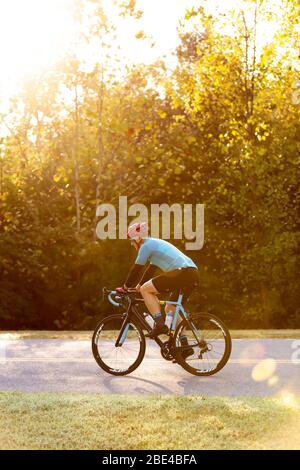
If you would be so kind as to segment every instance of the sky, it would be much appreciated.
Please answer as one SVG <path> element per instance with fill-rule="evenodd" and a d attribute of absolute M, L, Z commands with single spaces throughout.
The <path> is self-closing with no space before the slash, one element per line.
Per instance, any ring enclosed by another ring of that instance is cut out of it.
<path fill-rule="evenodd" d="M 76 36 L 76 26 L 74 21 L 72 4 L 74 0 L 0 0 L 0 107 L 2 102 L 14 93 L 18 86 L 24 79 L 48 69 L 73 46 Z M 135 62 L 149 63 L 164 55 L 170 56 L 171 51 L 175 48 L 178 41 L 178 35 L 176 29 L 179 19 L 183 17 L 186 8 L 203 3 L 208 4 L 213 12 L 217 10 L 225 12 L 242 4 L 241 0 L 137 0 L 137 8 L 143 10 L 144 14 L 139 23 L 128 20 L 124 21 L 117 17 L 113 0 L 102 0 L 107 14 L 116 23 L 118 38 L 126 63 Z M 144 30 L 146 34 L 152 36 L 156 44 L 155 47 L 150 47 L 151 41 L 136 41 L 134 33 L 139 30 Z"/>
<path fill-rule="evenodd" d="M 0 82 L 0 92 L 4 92 L 13 87 L 16 81 L 49 66 L 69 49 L 74 39 L 76 32 L 73 16 L 73 0 L 0 0 L 0 63 L 1 67 Z M 116 22 L 120 45 L 124 45 L 125 53 L 130 60 L 150 62 L 159 55 L 165 53 L 173 47 L 177 40 L 176 27 L 178 20 L 184 13 L 186 7 L 195 4 L 195 0 L 137 0 L 138 7 L 144 11 L 143 17 L 136 26 L 140 29 L 144 29 L 146 33 L 152 35 L 157 44 L 155 48 L 148 47 L 135 39 L 132 29 L 132 22 L 121 20 L 117 17 L 113 0 L 103 0 L 106 12 Z"/>

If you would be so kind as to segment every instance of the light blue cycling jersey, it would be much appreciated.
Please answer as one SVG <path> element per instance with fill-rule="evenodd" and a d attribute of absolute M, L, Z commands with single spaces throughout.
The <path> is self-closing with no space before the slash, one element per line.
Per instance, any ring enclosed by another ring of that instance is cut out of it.
<path fill-rule="evenodd" d="M 164 240 L 150 237 L 145 239 L 139 250 L 139 252 L 135 262 L 135 264 L 144 265 L 148 262 L 158 267 L 165 272 L 169 272 L 176 269 L 190 267 L 197 268 L 194 262 L 177 248 L 174 245 Z"/>

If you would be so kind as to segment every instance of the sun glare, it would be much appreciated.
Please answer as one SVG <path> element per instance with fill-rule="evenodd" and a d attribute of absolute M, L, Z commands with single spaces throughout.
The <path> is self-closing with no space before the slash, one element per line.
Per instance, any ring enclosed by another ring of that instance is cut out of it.
<path fill-rule="evenodd" d="M 72 28 L 74 24 L 71 17 L 72 9 L 70 8 L 71 0 L 0 0 L 0 58 L 1 68 L 0 85 L 2 89 L 6 86 L 10 86 L 21 78 L 42 70 L 58 58 L 68 46 L 73 32 Z"/>
<path fill-rule="evenodd" d="M 93 64 L 101 59 L 98 43 L 89 47 L 84 41 L 78 42 L 78 25 L 74 17 L 75 0 L 0 0 L 0 62 L 1 66 L 0 81 L 0 108 L 16 90 L 17 86 L 22 80 L 49 69 L 59 58 L 64 56 L 67 50 L 73 51 L 76 43 L 76 53 L 83 62 Z M 203 3 L 214 12 L 225 13 L 234 7 L 238 15 L 239 9 L 246 4 L 241 0 L 229 0 L 225 2 L 218 0 L 171 0 L 137 0 L 137 8 L 145 12 L 138 22 L 129 18 L 119 18 L 116 3 L 112 0 L 101 0 L 106 14 L 110 21 L 115 24 L 117 36 L 113 47 L 119 48 L 120 60 L 123 64 L 142 63 L 151 63 L 161 57 L 165 58 L 167 64 L 171 66 L 174 61 L 172 54 L 179 40 L 177 30 L 178 20 L 183 17 L 186 9 Z M 258 42 L 260 46 L 270 40 L 276 29 L 276 23 L 267 25 L 258 32 Z M 147 41 L 142 41 L 137 39 L 135 34 L 142 30 L 147 37 L 152 37 Z M 281 0 L 274 0 L 277 9 Z"/>

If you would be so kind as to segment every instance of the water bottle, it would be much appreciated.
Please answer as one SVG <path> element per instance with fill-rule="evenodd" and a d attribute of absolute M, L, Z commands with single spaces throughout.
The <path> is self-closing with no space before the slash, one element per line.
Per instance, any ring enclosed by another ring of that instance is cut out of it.
<path fill-rule="evenodd" d="M 165 323 L 169 330 L 170 330 L 172 324 L 173 318 L 173 314 L 174 313 L 170 312 L 168 314 L 167 312 Z"/>
<path fill-rule="evenodd" d="M 153 329 L 155 322 L 153 318 L 150 314 L 144 312 L 144 318 L 150 327 L 152 329 Z"/>

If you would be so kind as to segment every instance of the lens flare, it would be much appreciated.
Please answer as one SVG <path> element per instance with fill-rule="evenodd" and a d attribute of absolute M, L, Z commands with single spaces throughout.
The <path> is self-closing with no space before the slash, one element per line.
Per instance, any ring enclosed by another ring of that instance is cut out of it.
<path fill-rule="evenodd" d="M 268 379 L 268 385 L 271 387 L 276 386 L 279 382 L 279 377 L 276 375 L 273 376 Z"/>
<path fill-rule="evenodd" d="M 263 344 L 258 342 L 253 344 L 252 344 L 243 349 L 240 355 L 240 363 L 244 366 L 248 366 L 248 367 L 253 365 L 253 361 L 259 361 L 263 359 L 265 355 L 265 348 Z"/>
<path fill-rule="evenodd" d="M 252 373 L 252 379 L 257 382 L 262 382 L 272 378 L 276 370 L 277 366 L 277 364 L 275 360 L 271 358 L 269 358 L 261 361 L 253 368 Z"/>
<path fill-rule="evenodd" d="M 294 408 L 292 409 L 299 408 L 299 405 L 296 399 L 294 394 L 287 390 L 282 390 L 279 395 L 279 398 L 282 403 L 288 408 Z"/>

